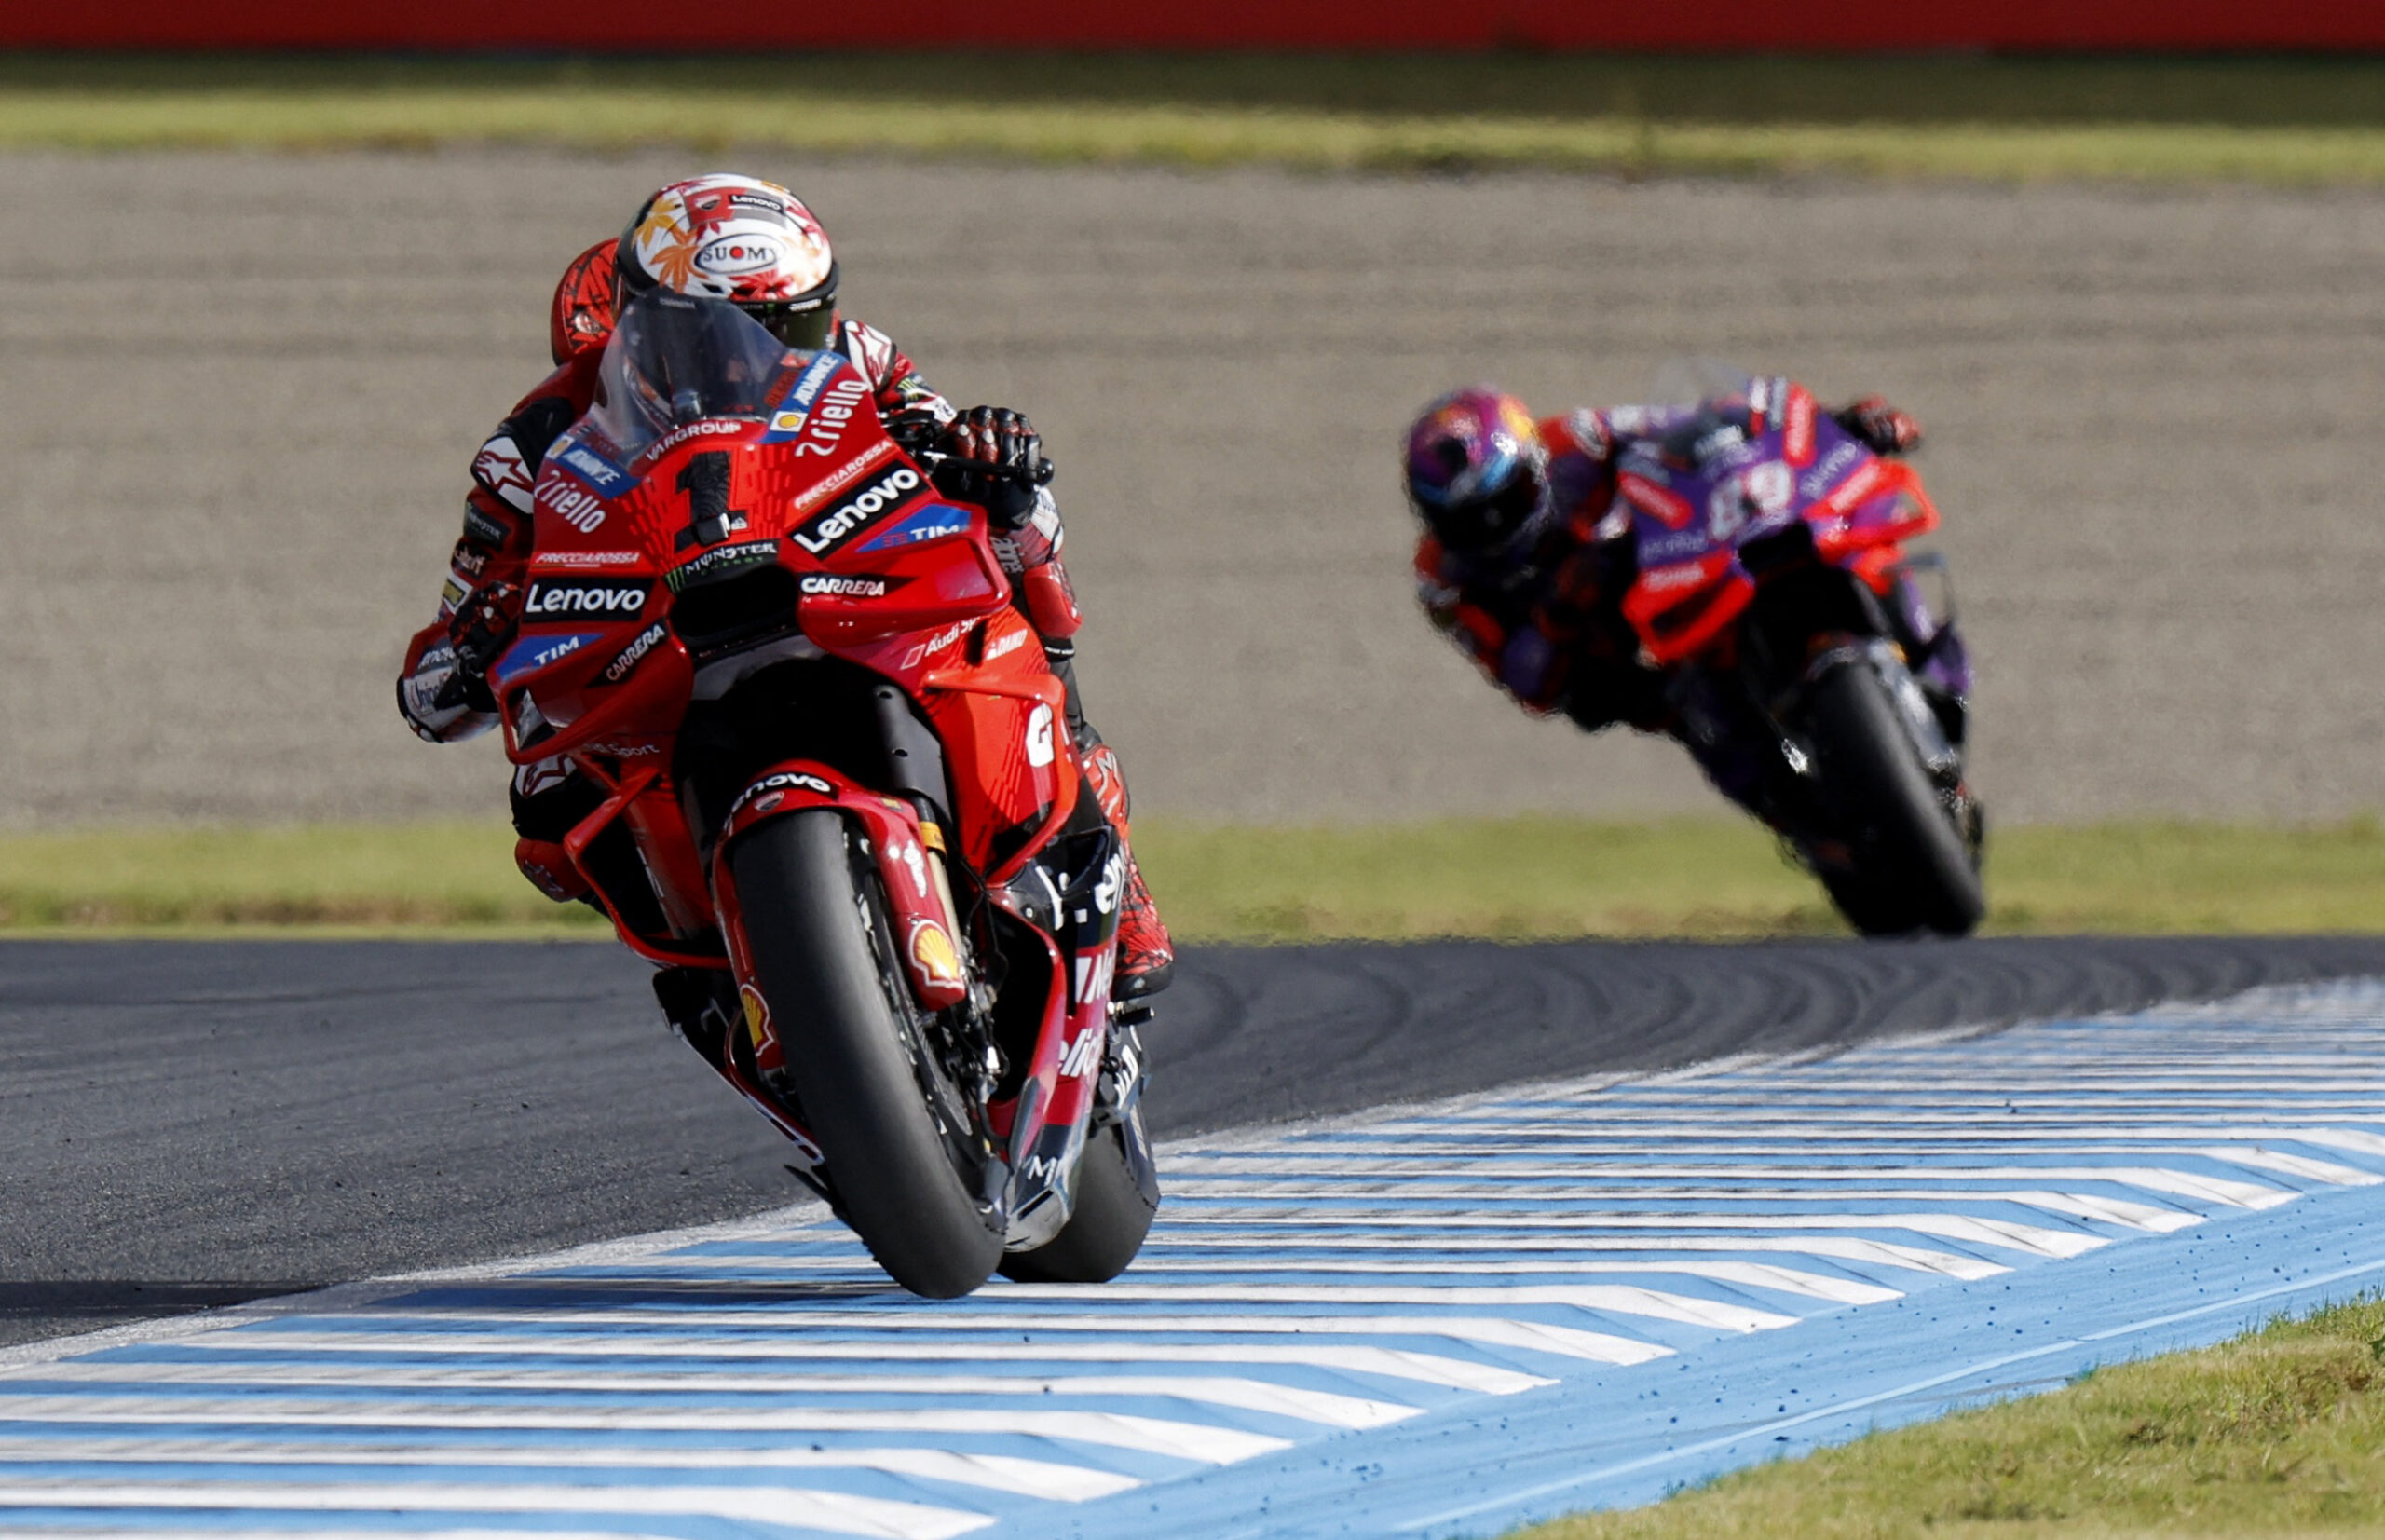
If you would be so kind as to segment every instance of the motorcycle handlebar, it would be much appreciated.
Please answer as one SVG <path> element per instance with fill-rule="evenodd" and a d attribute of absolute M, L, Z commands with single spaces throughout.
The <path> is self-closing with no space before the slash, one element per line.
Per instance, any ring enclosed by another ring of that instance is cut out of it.
<path fill-rule="evenodd" d="M 984 462 L 934 450 L 916 451 L 914 457 L 926 469 L 933 472 L 951 468 L 997 481 L 1013 481 L 1038 487 L 1050 484 L 1057 469 L 1053 461 L 1039 457 L 1031 465 L 1007 465 Z"/>

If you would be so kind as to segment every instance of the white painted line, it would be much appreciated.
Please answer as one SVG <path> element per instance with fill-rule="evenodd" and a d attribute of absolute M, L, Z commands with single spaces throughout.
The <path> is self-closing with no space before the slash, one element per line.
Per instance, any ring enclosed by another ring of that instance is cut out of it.
<path fill-rule="evenodd" d="M 1677 1213 L 1528 1214 L 1494 1217 L 1473 1214 L 1435 1214 L 1428 1222 L 1434 1227 L 1488 1229 L 1528 1233 L 1573 1228 L 1604 1231 L 1644 1229 L 1674 1231 L 1802 1230 L 1902 1231 L 2002 1247 L 2047 1258 L 2070 1258 L 2109 1244 L 2104 1236 L 1965 1215 L 1909 1213 L 1755 1215 Z M 1311 1210 L 1271 1216 L 1205 1217 L 1179 1213 L 1171 1217 L 1170 1229 L 1179 1232 L 1207 1226 L 1256 1231 L 1272 1227 L 1315 1231 L 1313 1239 L 1323 1241 L 1334 1226 L 1415 1228 L 1421 1220 L 1413 1208 L 1331 1211 Z"/>
<path fill-rule="evenodd" d="M 1689 1180 L 1725 1178 L 1743 1181 L 1833 1183 L 1881 1182 L 2088 1181 L 2122 1185 L 2236 1207 L 2265 1208 L 2294 1200 L 2299 1194 L 2257 1184 L 2147 1166 L 1779 1166 L 1735 1161 L 1709 1165 L 1684 1165 L 1502 1167 L 1494 1171 L 1501 1183 L 1538 1180 Z M 1479 1182 L 1492 1172 L 1419 1173 L 1398 1162 L 1361 1161 L 1300 1171 L 1280 1179 L 1179 1179 L 1170 1183 L 1169 1196 L 1180 1199 L 1267 1199 L 1281 1201 L 1370 1192 L 1413 1192 L 1422 1199 L 1536 1200 L 1551 1194 L 1534 1191 L 1507 1191 Z M 1313 1183 L 1323 1174 L 1355 1179 L 1329 1186 Z M 1842 1197 L 1834 1189 L 1817 1195 Z"/>
<path fill-rule="evenodd" d="M 802 1313 L 690 1310 L 683 1312 L 552 1312 L 492 1317 L 480 1313 L 376 1313 L 370 1319 L 434 1320 L 497 1326 L 517 1321 L 584 1326 L 762 1328 L 781 1332 L 795 1323 L 815 1330 L 921 1331 L 942 1333 L 1097 1333 L 1119 1340 L 1091 1345 L 1098 1351 L 1124 1356 L 1161 1346 L 1124 1336 L 1128 1332 L 1181 1334 L 1406 1337 L 1436 1337 L 1488 1347 L 1516 1348 L 1593 1361 L 1630 1365 L 1670 1355 L 1670 1348 L 1629 1338 L 1531 1321 L 1465 1315 L 1263 1315 L 1229 1313 L 1154 1315 L 1117 1312 L 1090 1315 L 959 1313 L 910 1315 L 849 1311 Z M 865 1341 L 848 1344 L 856 1349 L 901 1356 L 906 1343 Z M 279 1331 L 254 1329 L 239 1334 L 257 1346 L 281 1340 Z M 1220 1344 L 1231 1352 L 1241 1344 Z"/>
<path fill-rule="evenodd" d="M 1082 1502 L 1114 1494 L 1142 1485 L 1138 1479 L 1111 1471 L 1014 1456 L 970 1453 L 929 1448 L 830 1449 L 731 1449 L 593 1447 L 579 1443 L 496 1444 L 484 1439 L 439 1444 L 396 1444 L 386 1442 L 266 1441 L 238 1438 L 122 1438 L 79 1434 L 44 1438 L 0 1438 L 0 1478 L 7 1464 L 55 1463 L 200 1464 L 391 1466 L 525 1467 L 598 1470 L 662 1469 L 702 1470 L 856 1469 L 984 1489 L 1050 1501 Z"/>
<path fill-rule="evenodd" d="M 2022 1190 L 1942 1190 L 1892 1188 L 1826 1191 L 1751 1187 L 1701 1189 L 1656 1188 L 1602 1190 L 1585 1188 L 1537 1196 L 1533 1207 L 1509 1209 L 1511 1227 L 1526 1231 L 1560 1219 L 1624 1222 L 1650 1216 L 1643 1210 L 1584 1209 L 1581 1206 L 1630 1200 L 1681 1202 L 1814 1204 L 1933 1202 L 1945 1204 L 2000 1203 L 2034 1207 L 2068 1217 L 2163 1233 L 2203 1222 L 2205 1216 L 2188 1210 L 2168 1209 L 2100 1195 Z M 1514 1192 L 1503 1188 L 1490 1193 L 1441 1192 L 1431 1196 L 1414 1193 L 1406 1208 L 1412 1225 L 1425 1220 L 1435 1227 L 1481 1213 L 1484 1201 L 1517 1202 Z M 1172 1227 L 1204 1223 L 1268 1223 L 1288 1216 L 1327 1216 L 1352 1210 L 1314 1197 L 1301 1208 L 1247 1210 L 1226 1205 L 1228 1218 L 1212 1219 L 1197 1211 L 1174 1216 Z M 1715 1213 L 1690 1210 L 1660 1216 L 1680 1228 L 1712 1228 Z M 1724 1217 L 1783 1222 L 1795 1216 L 1744 1216 L 1716 1210 Z M 1381 1193 L 1359 1191 L 1342 1203 L 1379 1202 Z M 1181 1206 L 1197 1206 L 1199 1198 L 1179 1198 Z M 748 1275 L 757 1279 L 770 1275 L 757 1271 Z M 1863 1228 L 1841 1222 L 1839 1228 Z"/>
<path fill-rule="evenodd" d="M 71 1421 L 110 1425 L 318 1426 L 634 1432 L 955 1433 L 1053 1438 L 1134 1450 L 1207 1465 L 1225 1465 L 1290 1447 L 1287 1439 L 1229 1428 L 1111 1412 L 933 1408 L 884 1410 L 573 1410 L 408 1401 L 377 1403 L 348 1398 L 246 1397 L 218 1403 L 185 1397 L 121 1397 L 92 1394 L 57 1394 L 0 1398 L 0 1437 L 14 1432 L 12 1422 Z"/>
<path fill-rule="evenodd" d="M 1282 1365 L 1369 1374 L 1493 1395 L 1516 1394 L 1554 1383 L 1500 1367 L 1402 1349 L 1344 1343 L 1164 1343 L 1138 1340 L 1111 1320 L 1087 1329 L 1119 1331 L 1115 1342 L 764 1341 L 698 1334 L 666 1337 L 646 1331 L 567 1337 L 528 1332 L 277 1331 L 267 1339 L 252 1333 L 189 1343 L 185 1351 L 346 1353 L 505 1356 L 525 1363 L 578 1356 L 729 1361 L 805 1361 L 1089 1362 L 1109 1365 L 1171 1363 Z M 1011 1320 L 992 1329 L 1013 1334 L 1020 1323 Z"/>
<path fill-rule="evenodd" d="M 83 1361 L 60 1365 L 42 1377 L 46 1383 L 213 1386 L 324 1386 L 388 1390 L 426 1389 L 443 1392 L 531 1391 L 599 1397 L 630 1396 L 879 1395 L 936 1397 L 1155 1397 L 1218 1405 L 1345 1428 L 1378 1427 L 1416 1414 L 1415 1407 L 1232 1377 L 1093 1374 L 1063 1377 L 928 1374 L 789 1374 L 763 1376 L 680 1370 L 599 1374 L 574 1370 L 332 1363 L 129 1363 Z M 237 1399 L 212 1404 L 216 1415 L 237 1414 Z M 9 1397 L 0 1391 L 0 1415 L 6 1415 Z"/>
<path fill-rule="evenodd" d="M 1435 1263 L 1413 1261 L 1364 1262 L 1342 1257 L 1314 1262 L 1288 1251 L 1268 1259 L 1202 1260 L 1155 1247 L 1138 1258 L 1130 1272 L 1137 1278 L 1167 1272 L 1261 1272 L 1290 1278 L 1309 1273 L 1459 1273 L 1490 1272 L 1577 1274 L 1664 1274 L 1767 1288 L 1850 1304 L 1875 1303 L 1901 1297 L 1901 1291 L 1868 1283 L 1818 1274 L 1768 1263 L 1656 1259 L 1631 1261 L 1505 1261 L 1494 1263 L 1470 1260 Z M 827 1259 L 806 1258 L 754 1267 L 754 1276 L 775 1276 L 788 1272 L 839 1271 L 852 1264 Z"/>
<path fill-rule="evenodd" d="M 537 1485 L 446 1486 L 429 1482 L 279 1485 L 179 1479 L 171 1481 L 96 1483 L 75 1479 L 0 1481 L 0 1506 L 85 1509 L 147 1508 L 327 1512 L 443 1512 L 606 1515 L 717 1518 L 897 1540 L 946 1540 L 994 1523 L 990 1516 L 917 1504 L 795 1488 L 624 1485 L 610 1487 Z"/>
<path fill-rule="evenodd" d="M 1452 1258 L 1441 1261 L 1421 1261 L 1411 1258 L 1365 1261 L 1345 1257 L 1312 1261 L 1293 1255 L 1210 1259 L 1165 1254 L 1139 1258 L 1130 1274 L 1137 1279 L 1159 1273 L 1260 1273 L 1288 1279 L 1311 1274 L 1407 1273 L 1449 1274 L 1668 1274 L 1779 1291 L 1851 1305 L 1878 1303 L 1902 1297 L 1902 1291 L 1856 1280 L 1843 1279 L 1761 1262 L 1659 1260 L 1626 1262 L 1547 1259 L 1542 1260 Z"/>
<path fill-rule="evenodd" d="M 1494 1251 L 1507 1257 L 1564 1256 L 1586 1252 L 1628 1251 L 1700 1251 L 1779 1253 L 1885 1266 L 1970 1280 L 2008 1272 L 2004 1265 L 1951 1252 L 1866 1238 L 1811 1235 L 1790 1237 L 1670 1236 L 1595 1237 L 1533 1235 L 1494 1239 L 1463 1235 L 1426 1234 L 1342 1236 L 1327 1242 L 1310 1242 L 1281 1235 L 1249 1236 L 1214 1235 L 1154 1238 L 1136 1267 L 1150 1265 L 1149 1259 L 1200 1254 L 1229 1248 L 1248 1248 L 1297 1259 L 1310 1249 L 1337 1257 L 1421 1251 L 1465 1256 Z M 1476 1259 L 1458 1264 L 1472 1267 Z"/>
<path fill-rule="evenodd" d="M 1118 1280 L 1100 1285 L 990 1285 L 980 1293 L 998 1300 L 1145 1300 L 1166 1302 L 1192 1301 L 1282 1303 L 1426 1305 L 1458 1307 L 1551 1305 L 1656 1319 L 1727 1331 L 1746 1332 L 1792 1326 L 1798 1317 L 1632 1286 L 1379 1286 L 1255 1283 L 1245 1285 L 1158 1285 L 1140 1283 L 1130 1274 Z"/>

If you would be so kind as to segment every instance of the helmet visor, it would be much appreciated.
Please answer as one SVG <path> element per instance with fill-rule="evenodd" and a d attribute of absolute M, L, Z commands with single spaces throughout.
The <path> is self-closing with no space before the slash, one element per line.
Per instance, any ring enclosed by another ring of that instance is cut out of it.
<path fill-rule="evenodd" d="M 748 303 L 740 307 L 787 347 L 816 353 L 827 349 L 835 328 L 836 312 L 832 302 L 823 299 L 800 301 Z"/>
<path fill-rule="evenodd" d="M 1431 520 L 1444 544 L 1457 552 L 1484 552 L 1508 543 L 1527 528 L 1544 501 L 1544 484 L 1535 468 L 1528 463 L 1519 467 L 1502 486 L 1486 494 L 1449 505 Z"/>

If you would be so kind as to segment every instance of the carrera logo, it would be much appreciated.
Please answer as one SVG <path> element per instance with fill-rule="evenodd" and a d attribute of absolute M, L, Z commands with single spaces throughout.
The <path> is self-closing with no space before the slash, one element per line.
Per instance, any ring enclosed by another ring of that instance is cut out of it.
<path fill-rule="evenodd" d="M 1626 499 L 1670 528 L 1677 530 L 1686 527 L 1693 518 L 1693 511 L 1685 500 L 1666 487 L 1640 474 L 1627 471 L 1618 476 L 1617 488 Z"/>
<path fill-rule="evenodd" d="M 738 543 L 715 547 L 669 573 L 666 578 L 667 584 L 675 593 L 693 584 L 705 581 L 740 567 L 775 562 L 778 547 L 775 541 L 762 540 Z"/>
<path fill-rule="evenodd" d="M 778 772 L 764 778 L 750 785 L 731 807 L 729 814 L 732 819 L 750 803 L 769 793 L 791 790 L 803 790 L 825 797 L 836 796 L 835 787 L 824 778 L 804 772 Z"/>
<path fill-rule="evenodd" d="M 809 554 L 823 557 L 852 540 L 880 519 L 916 500 L 922 494 L 923 479 L 906 464 L 888 472 L 853 497 L 835 507 L 792 533 L 790 538 Z"/>
<path fill-rule="evenodd" d="M 547 484 L 544 506 L 566 523 L 584 535 L 593 533 L 604 524 L 608 513 L 604 499 L 558 477 Z"/>
<path fill-rule="evenodd" d="M 755 272 L 778 265 L 782 257 L 780 248 L 773 242 L 751 237 L 737 237 L 716 241 L 702 249 L 697 255 L 696 266 L 708 272 L 729 275 Z"/>
<path fill-rule="evenodd" d="M 885 596 L 891 590 L 890 580 L 882 577 L 809 574 L 801 578 L 798 590 L 802 595 L 852 598 L 877 598 Z"/>
<path fill-rule="evenodd" d="M 603 672 L 602 678 L 606 684 L 619 684 L 630 675 L 665 634 L 665 627 L 660 622 L 656 622 L 639 634 Z"/>
<path fill-rule="evenodd" d="M 523 608 L 525 621 L 593 616 L 607 618 L 632 618 L 643 609 L 649 589 L 645 582 L 614 580 L 559 581 L 541 579 L 532 581 Z"/>

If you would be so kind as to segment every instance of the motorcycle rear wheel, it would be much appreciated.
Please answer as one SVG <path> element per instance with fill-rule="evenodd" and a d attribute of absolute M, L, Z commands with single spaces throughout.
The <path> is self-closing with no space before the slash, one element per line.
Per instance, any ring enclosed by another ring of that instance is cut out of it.
<path fill-rule="evenodd" d="M 1856 870 L 1823 873 L 1824 885 L 1847 920 L 1865 935 L 1904 934 L 1925 930 L 1954 937 L 1969 934 L 1984 916 L 1984 902 L 1976 856 L 1918 754 L 1884 682 L 1871 666 L 1853 662 L 1832 670 L 1812 685 L 1807 700 L 1806 727 L 1819 763 L 1825 794 L 1851 836 Z"/>
<path fill-rule="evenodd" d="M 999 1265 L 1002 1275 L 1018 1282 L 1105 1283 L 1124 1270 L 1138 1253 L 1155 1214 L 1156 1203 L 1137 1182 L 1124 1148 L 1124 1130 L 1112 1123 L 1091 1130 L 1077 1172 L 1076 1202 L 1069 1220 L 1052 1239 L 1035 1249 L 1005 1255 Z"/>
<path fill-rule="evenodd" d="M 847 1222 L 895 1281 L 913 1293 L 938 1299 L 963 1296 L 984 1282 L 1002 1257 L 1001 1218 L 983 1198 L 985 1136 L 976 1110 L 940 1062 L 899 970 L 874 868 L 860 854 L 845 817 L 825 810 L 799 812 L 760 825 L 742 838 L 730 855 L 749 954 L 786 1056 L 787 1067 Z"/>

